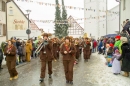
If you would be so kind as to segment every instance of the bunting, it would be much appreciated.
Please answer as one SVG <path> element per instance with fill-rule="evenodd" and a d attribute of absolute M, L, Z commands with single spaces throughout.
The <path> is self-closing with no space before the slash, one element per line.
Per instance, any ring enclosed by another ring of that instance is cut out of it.
<path fill-rule="evenodd" d="M 107 10 L 108 11 L 102 10 L 98 10 L 90 8 L 84 8 L 71 6 L 64 6 L 67 10 L 68 9 L 81 10 L 89 11 L 98 12 L 96 11 L 108 13 L 119 14 L 119 11 L 116 12 Z M 56 6 L 61 7 L 63 6 L 61 5 L 60 4 L 58 5 L 50 3 L 47 3 L 39 1 L 27 0 L 16 0 L 14 1 L 18 1 L 30 3 L 35 3 L 42 6 L 42 5 L 47 6 L 51 6 L 58 7 Z"/>

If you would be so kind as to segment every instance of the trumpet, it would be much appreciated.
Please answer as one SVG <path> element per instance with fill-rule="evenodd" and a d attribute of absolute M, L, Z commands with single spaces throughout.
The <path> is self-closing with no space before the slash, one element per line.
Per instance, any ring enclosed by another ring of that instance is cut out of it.
<path fill-rule="evenodd" d="M 44 40 L 38 47 L 35 51 L 36 54 L 40 54 L 39 53 L 43 47 L 46 47 L 44 46 L 48 44 L 48 41 L 46 40 Z"/>

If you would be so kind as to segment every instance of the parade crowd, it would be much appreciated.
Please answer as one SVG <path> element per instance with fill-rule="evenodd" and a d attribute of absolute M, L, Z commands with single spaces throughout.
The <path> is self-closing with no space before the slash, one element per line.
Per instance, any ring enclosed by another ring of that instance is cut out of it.
<path fill-rule="evenodd" d="M 129 45 L 126 37 L 117 36 L 112 38 L 112 37 L 107 38 L 107 37 L 96 40 L 91 38 L 86 37 L 84 38 L 74 38 L 70 36 L 71 37 L 68 36 L 61 39 L 55 38 L 57 37 L 51 38 L 49 38 L 47 33 L 43 33 L 45 34 L 42 34 L 43 38 L 42 40 L 32 39 L 30 39 L 26 41 L 22 41 L 13 37 L 9 40 L 6 41 L 8 42 L 4 42 L 1 44 L 0 53 L 0 69 L 2 69 L 2 61 L 5 55 L 6 64 L 10 75 L 10 80 L 17 79 L 18 77 L 18 73 L 15 67 L 15 66 L 24 62 L 30 62 L 32 58 L 36 58 L 39 57 L 41 61 L 41 69 L 40 80 L 38 81 L 42 82 L 44 81 L 45 75 L 46 65 L 48 65 L 48 74 L 50 79 L 53 72 L 52 69 L 52 61 L 56 61 L 59 60 L 60 55 L 60 53 L 63 60 L 64 71 L 65 73 L 66 83 L 73 84 L 73 70 L 74 64 L 78 64 L 81 55 L 83 51 L 83 55 L 84 61 L 88 62 L 91 56 L 91 52 L 92 53 L 98 52 L 98 54 L 102 54 L 105 56 L 106 60 L 106 64 L 108 67 L 112 67 L 112 70 L 113 74 L 117 75 L 120 74 L 121 71 L 124 71 L 124 76 L 128 77 L 129 76 L 130 68 L 130 56 L 129 51 L 130 53 L 130 47 Z"/>

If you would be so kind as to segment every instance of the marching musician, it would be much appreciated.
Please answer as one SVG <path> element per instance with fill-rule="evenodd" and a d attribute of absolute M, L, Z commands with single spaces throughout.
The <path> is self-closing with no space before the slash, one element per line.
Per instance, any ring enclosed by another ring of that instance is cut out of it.
<path fill-rule="evenodd" d="M 84 41 L 82 43 L 83 50 L 84 58 L 85 61 L 89 61 L 87 60 L 90 59 L 90 48 L 91 44 L 90 43 L 89 38 L 85 37 L 87 38 L 84 38 Z"/>
<path fill-rule="evenodd" d="M 52 40 L 51 42 L 48 38 L 48 34 L 46 33 L 45 33 L 41 36 L 43 36 L 43 40 L 42 44 L 43 42 L 42 46 L 43 46 L 40 52 L 41 66 L 41 71 L 40 80 L 39 81 L 43 82 L 45 77 L 46 63 L 48 64 L 48 70 L 49 78 L 51 78 L 52 71 L 52 67 L 53 53 L 53 45 Z"/>
<path fill-rule="evenodd" d="M 57 38 L 53 38 L 53 55 L 56 62 L 59 58 L 59 46 L 60 46 Z"/>
<path fill-rule="evenodd" d="M 60 51 L 63 56 L 63 62 L 65 74 L 66 79 L 66 83 L 73 84 L 73 70 L 75 58 L 75 54 L 76 50 L 74 44 L 71 43 L 70 38 L 71 37 L 65 37 L 65 41 L 62 45 Z"/>
<path fill-rule="evenodd" d="M 79 59 L 80 51 L 79 46 L 80 48 L 79 39 L 77 38 L 76 37 L 74 42 L 75 42 L 76 54 L 75 56 L 77 61 Z"/>

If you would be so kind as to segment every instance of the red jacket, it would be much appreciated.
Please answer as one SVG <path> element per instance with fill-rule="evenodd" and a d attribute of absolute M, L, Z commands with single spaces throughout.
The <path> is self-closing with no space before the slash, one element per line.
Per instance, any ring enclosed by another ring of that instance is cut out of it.
<path fill-rule="evenodd" d="M 97 42 L 95 40 L 93 43 L 93 48 L 96 48 L 97 46 Z"/>

